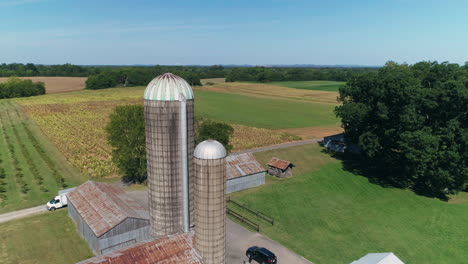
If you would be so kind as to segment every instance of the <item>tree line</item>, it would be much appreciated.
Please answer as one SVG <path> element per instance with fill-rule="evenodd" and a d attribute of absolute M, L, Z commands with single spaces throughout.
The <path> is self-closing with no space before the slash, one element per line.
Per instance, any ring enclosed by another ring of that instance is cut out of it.
<path fill-rule="evenodd" d="M 22 97 L 26 97 L 38 95 L 45 94 L 45 86 L 43 82 L 33 82 L 30 80 L 23 80 L 15 77 L 11 77 L 6 81 L 0 84 L 0 99 L 11 98 Z"/>
<path fill-rule="evenodd" d="M 340 100 L 343 104 L 336 108 L 336 115 L 341 118 L 347 140 L 360 146 L 363 151 L 365 166 L 375 168 L 374 175 L 379 182 L 403 188 L 409 188 L 420 194 L 447 200 L 447 195 L 468 189 L 468 64 L 461 66 L 457 64 L 430 62 L 421 62 L 411 65 L 388 62 L 384 67 L 375 72 L 370 72 L 350 79 L 345 86 L 340 89 Z"/>
<path fill-rule="evenodd" d="M 341 81 L 346 81 L 360 74 L 367 72 L 373 72 L 377 71 L 377 68 L 364 68 L 360 67 L 352 68 L 316 68 L 294 67 L 247 67 L 245 68 L 237 67 L 231 69 L 226 76 L 226 81 L 230 82 L 239 81 L 265 82 L 282 81 L 309 81 L 318 80 Z"/>

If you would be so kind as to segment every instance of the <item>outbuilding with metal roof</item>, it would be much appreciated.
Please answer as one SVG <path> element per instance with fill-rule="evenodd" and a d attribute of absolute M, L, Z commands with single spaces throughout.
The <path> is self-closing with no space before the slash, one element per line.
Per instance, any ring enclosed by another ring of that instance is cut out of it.
<path fill-rule="evenodd" d="M 227 170 L 226 193 L 230 193 L 247 189 L 251 188 L 265 184 L 265 175 L 266 171 L 255 158 L 252 153 L 246 153 L 242 154 L 237 154 L 231 155 L 226 158 Z"/>
<path fill-rule="evenodd" d="M 130 197 L 121 189 L 112 185 L 98 182 L 87 181 L 68 194 L 68 211 L 69 215 L 77 225 L 78 230 L 80 234 L 87 242 L 92 250 L 97 254 L 102 254 L 150 239 L 150 223 L 148 211 Z"/>
<path fill-rule="evenodd" d="M 274 157 L 269 161 L 268 166 L 268 173 L 274 176 L 276 176 L 282 178 L 286 178 L 292 176 L 292 169 L 294 166 L 291 162 Z"/>

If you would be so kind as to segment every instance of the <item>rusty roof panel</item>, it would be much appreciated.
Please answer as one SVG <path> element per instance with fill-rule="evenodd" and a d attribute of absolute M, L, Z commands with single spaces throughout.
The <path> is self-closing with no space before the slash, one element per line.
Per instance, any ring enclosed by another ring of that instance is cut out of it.
<path fill-rule="evenodd" d="M 119 188 L 108 184 L 90 181 L 87 181 L 67 195 L 68 198 L 83 219 L 88 225 L 98 238 L 99 237 L 129 217 L 141 219 L 149 220 L 148 212 L 134 200 L 127 196 L 125 192 Z"/>
<path fill-rule="evenodd" d="M 231 155 L 226 158 L 227 170 L 227 175 L 228 179 L 236 178 L 239 177 L 253 174 L 266 171 L 255 158 L 252 153 L 247 153 L 243 154 Z"/>
<path fill-rule="evenodd" d="M 288 167 L 293 164 L 291 162 L 279 159 L 280 158 L 273 157 L 268 164 L 268 166 L 274 167 L 277 168 L 284 170 L 288 168 Z"/>
<path fill-rule="evenodd" d="M 115 251 L 102 255 L 77 263 L 78 264 L 202 264 L 201 256 L 198 253 L 193 246 L 193 232 L 189 233 L 168 236 L 149 242 L 143 243 L 139 243 L 127 248 Z"/>

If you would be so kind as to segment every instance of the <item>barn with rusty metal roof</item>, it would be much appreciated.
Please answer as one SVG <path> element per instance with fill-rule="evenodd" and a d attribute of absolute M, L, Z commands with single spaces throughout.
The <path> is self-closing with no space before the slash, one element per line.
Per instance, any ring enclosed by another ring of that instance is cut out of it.
<path fill-rule="evenodd" d="M 231 155 L 226 158 L 227 170 L 226 193 L 230 193 L 243 190 L 265 184 L 265 175 L 266 171 L 256 159 L 252 153 L 245 153 L 243 154 L 237 154 Z"/>
<path fill-rule="evenodd" d="M 201 257 L 193 246 L 193 232 L 174 235 L 166 236 L 159 239 L 144 243 L 138 243 L 127 248 L 118 250 L 77 263 L 78 264 L 161 264 L 203 264 Z"/>
<path fill-rule="evenodd" d="M 101 254 L 126 247 L 150 239 L 150 223 L 148 211 L 130 197 L 121 189 L 112 185 L 98 182 L 88 181 L 68 194 L 68 208 L 69 216 L 75 221 L 79 232 L 88 243 L 95 254 Z"/>

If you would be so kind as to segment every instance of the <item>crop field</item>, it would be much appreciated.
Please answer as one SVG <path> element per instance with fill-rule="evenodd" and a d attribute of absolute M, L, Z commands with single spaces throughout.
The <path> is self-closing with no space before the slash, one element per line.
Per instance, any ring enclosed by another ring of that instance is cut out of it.
<path fill-rule="evenodd" d="M 116 176 L 120 173 L 111 159 L 112 148 L 107 143 L 107 137 L 104 129 L 109 120 L 109 115 L 117 105 L 130 104 L 141 104 L 144 87 L 135 87 L 131 88 L 119 88 L 91 91 L 86 90 L 77 92 L 47 95 L 27 98 L 15 99 L 21 106 L 23 110 L 41 129 L 63 154 L 72 165 L 86 174 L 99 178 Z M 206 117 L 233 124 L 235 131 L 231 141 L 234 147 L 234 151 L 297 140 L 301 138 L 292 135 L 286 131 L 272 130 L 272 128 L 292 127 L 312 125 L 322 122 L 329 124 L 338 124 L 332 113 L 333 106 L 329 104 L 316 104 L 305 101 L 280 100 L 279 98 L 263 98 L 255 96 L 240 95 L 201 90 L 196 89 L 196 115 Z M 312 119 L 302 113 L 305 111 L 314 111 L 320 118 Z M 288 113 L 296 116 L 293 120 L 287 117 Z M 276 111 L 282 111 L 278 116 L 271 115 Z M 284 109 L 278 109 L 277 105 L 283 105 Z"/>
<path fill-rule="evenodd" d="M 84 239 L 77 233 L 76 228 L 72 221 L 67 214 L 67 209 L 48 212 L 41 214 L 0 224 L 0 263 L 5 264 L 71 264 L 94 256 Z"/>
<path fill-rule="evenodd" d="M 264 98 L 239 94 L 225 93 L 210 91 L 198 91 L 196 94 L 196 99 L 198 103 L 196 108 L 197 114 L 205 117 L 237 124 L 272 129 L 295 128 L 319 126 L 338 125 L 339 121 L 334 115 L 333 111 L 335 106 L 332 104 L 316 103 L 303 100 L 288 100 L 277 98 Z"/>
<path fill-rule="evenodd" d="M 273 85 L 292 88 L 309 90 L 330 91 L 334 92 L 338 92 L 340 87 L 346 84 L 344 83 L 346 82 L 326 81 L 282 81 L 278 82 L 270 82 L 267 84 Z"/>
<path fill-rule="evenodd" d="M 21 79 L 29 79 L 35 82 L 42 82 L 45 84 L 46 92 L 47 94 L 58 93 L 68 92 L 81 90 L 85 89 L 85 82 L 87 79 L 87 77 L 18 77 Z M 9 78 L 0 77 L 0 83 L 5 81 Z"/>
<path fill-rule="evenodd" d="M 264 163 L 274 156 L 292 161 L 295 165 L 293 177 L 288 179 L 278 179 L 268 176 L 267 185 L 234 194 L 230 196 L 275 218 L 274 226 L 257 221 L 261 226 L 261 232 L 317 264 L 328 264 L 349 263 L 371 252 L 393 252 L 406 263 L 432 263 L 442 264 L 465 263 L 468 256 L 468 242 L 465 232 L 468 228 L 468 205 L 465 193 L 460 194 L 460 199 L 453 197 L 456 203 L 443 202 L 439 200 L 415 195 L 412 191 L 383 187 L 370 183 L 367 178 L 352 173 L 343 169 L 341 162 L 322 152 L 319 145 L 310 145 L 270 151 L 255 154 L 260 163 Z"/>
<path fill-rule="evenodd" d="M 225 78 L 210 78 L 206 79 L 202 79 L 199 81 L 203 84 L 201 85 L 211 85 L 216 84 L 223 83 L 225 82 Z"/>
<path fill-rule="evenodd" d="M 41 204 L 48 200 L 56 194 L 58 190 L 81 183 L 85 179 L 68 165 L 53 146 L 51 146 L 38 130 L 38 128 L 26 118 L 17 105 L 11 101 L 1 99 L 0 104 L 0 213 L 7 212 L 30 207 Z"/>
<path fill-rule="evenodd" d="M 227 83 L 219 83 L 215 85 L 196 87 L 195 90 L 209 91 L 230 93 L 249 96 L 285 100 L 287 99 L 297 101 L 302 101 L 314 103 L 327 104 L 336 106 L 338 104 L 337 100 L 338 92 L 326 91 L 308 90 L 283 87 L 275 85 L 259 83 L 247 83 L 229 82 Z"/>

